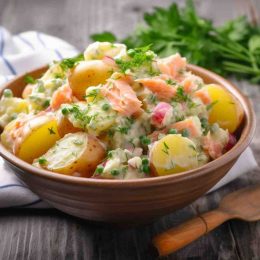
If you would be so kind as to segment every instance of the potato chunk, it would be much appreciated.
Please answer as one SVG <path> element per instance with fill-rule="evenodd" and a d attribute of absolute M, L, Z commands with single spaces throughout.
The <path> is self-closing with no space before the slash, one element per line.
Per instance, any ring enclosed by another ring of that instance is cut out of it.
<path fill-rule="evenodd" d="M 77 66 L 72 69 L 70 73 L 68 78 L 70 87 L 71 87 L 74 96 L 75 96 L 80 100 L 84 100 L 85 98 L 86 89 L 90 86 L 96 86 L 100 84 L 104 84 L 107 79 L 111 76 L 112 68 L 113 67 L 109 66 L 102 61 L 100 60 L 93 60 L 89 61 L 84 61 L 80 62 Z"/>
<path fill-rule="evenodd" d="M 16 155 L 23 160 L 27 162 L 32 163 L 34 159 L 46 152 L 49 148 L 53 146 L 60 137 L 58 133 L 57 126 L 57 122 L 55 117 L 51 114 L 43 114 L 38 116 L 33 116 L 23 117 L 22 119 L 18 118 L 16 121 L 12 121 L 4 130 L 1 136 L 1 140 L 4 145 L 9 144 L 7 147 Z"/>
<path fill-rule="evenodd" d="M 231 133 L 232 133 L 237 129 L 241 122 L 243 118 L 243 111 L 241 106 L 235 98 L 226 90 L 220 86 L 214 84 L 210 84 L 205 87 L 208 93 L 211 100 L 212 105 L 209 110 L 209 124 L 218 123 L 221 128 L 226 129 Z"/>
<path fill-rule="evenodd" d="M 17 117 L 19 113 L 25 113 L 25 114 L 29 113 L 29 103 L 25 100 L 20 98 L 12 97 L 5 97 L 3 96 L 0 101 L 0 128 L 4 128 L 7 124 Z"/>
<path fill-rule="evenodd" d="M 73 133 L 81 131 L 80 128 L 74 127 L 72 123 L 70 122 L 68 118 L 60 113 L 60 115 L 58 117 L 58 132 L 61 137 L 62 137 L 69 133 Z"/>
<path fill-rule="evenodd" d="M 34 161 L 33 165 L 55 172 L 67 175 L 77 175 L 85 177 L 91 177 L 97 165 L 104 159 L 105 155 L 105 149 L 98 140 L 94 137 L 83 132 L 79 132 L 75 133 L 71 133 L 66 135 L 55 144 L 52 148 L 39 158 Z"/>
<path fill-rule="evenodd" d="M 197 158 L 198 154 L 196 150 L 196 146 L 193 141 L 189 139 L 178 134 L 169 134 L 156 142 L 152 148 L 150 156 L 151 168 L 154 174 L 158 176 L 167 175 L 181 172 L 185 171 L 190 170 L 199 166 Z"/>

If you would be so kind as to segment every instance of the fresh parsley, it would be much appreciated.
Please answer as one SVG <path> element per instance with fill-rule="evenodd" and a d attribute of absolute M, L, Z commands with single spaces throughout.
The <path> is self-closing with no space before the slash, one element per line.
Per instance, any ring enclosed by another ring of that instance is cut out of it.
<path fill-rule="evenodd" d="M 37 82 L 38 81 L 31 76 L 30 75 L 26 75 L 24 78 L 25 83 L 30 84 L 36 84 Z"/>
<path fill-rule="evenodd" d="M 49 134 L 52 135 L 56 134 L 56 133 L 53 129 L 53 127 L 49 127 L 51 128 L 48 128 Z"/>
<path fill-rule="evenodd" d="M 152 62 L 155 57 L 155 54 L 151 51 L 150 50 L 151 44 L 148 45 L 144 47 L 140 47 L 132 49 L 129 49 L 127 53 L 130 58 L 128 59 L 116 59 L 115 61 L 119 68 L 120 68 L 121 72 L 126 73 L 130 71 L 133 71 L 137 70 L 141 67 L 147 67 L 147 70 L 150 75 L 154 75 L 156 73 L 153 68 L 152 66 Z"/>
<path fill-rule="evenodd" d="M 192 0 L 187 0 L 184 8 L 179 7 L 175 2 L 166 8 L 156 7 L 153 12 L 144 14 L 144 24 L 139 24 L 136 29 L 125 38 L 120 40 L 113 34 L 108 32 L 92 35 L 92 40 L 109 41 L 113 42 L 118 41 L 123 42 L 129 48 L 136 48 L 142 46 L 146 46 L 152 43 L 151 49 L 161 57 L 165 57 L 177 52 L 188 59 L 189 62 L 195 64 L 205 67 L 223 75 L 228 75 L 232 74 L 240 78 L 248 78 L 253 82 L 260 83 L 260 27 L 250 23 L 246 17 L 242 16 L 226 22 L 221 26 L 217 27 L 213 25 L 212 21 L 199 16 L 196 11 Z M 125 66 L 124 70 L 129 66 Z"/>
<path fill-rule="evenodd" d="M 42 157 L 38 159 L 38 163 L 41 165 L 45 165 L 47 162 L 48 161 L 44 158 Z"/>
<path fill-rule="evenodd" d="M 79 62 L 84 60 L 84 58 L 83 54 L 80 54 L 72 58 L 68 58 L 64 59 L 60 62 L 60 66 L 64 71 L 68 71 L 66 70 L 73 68 L 78 62 L 79 64 Z"/>
<path fill-rule="evenodd" d="M 169 147 L 166 142 L 163 142 L 163 146 L 164 146 L 162 150 L 162 152 L 163 152 L 168 155 L 169 155 L 169 150 L 168 152 L 169 148 Z"/>

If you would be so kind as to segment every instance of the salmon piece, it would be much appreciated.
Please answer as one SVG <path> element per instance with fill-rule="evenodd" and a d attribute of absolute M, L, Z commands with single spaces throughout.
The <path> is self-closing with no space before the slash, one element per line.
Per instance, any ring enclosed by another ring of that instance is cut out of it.
<path fill-rule="evenodd" d="M 185 79 L 182 83 L 184 91 L 184 92 L 188 94 L 189 93 L 191 93 L 194 88 L 194 83 L 189 79 Z"/>
<path fill-rule="evenodd" d="M 67 103 L 71 103 L 72 101 L 72 92 L 71 88 L 67 85 L 64 85 L 56 90 L 53 94 L 50 105 L 52 109 L 57 110 L 62 104 Z"/>
<path fill-rule="evenodd" d="M 22 98 L 26 99 L 32 92 L 33 90 L 34 85 L 32 84 L 27 84 L 22 93 Z"/>
<path fill-rule="evenodd" d="M 148 136 L 152 143 L 156 141 L 158 141 L 160 133 L 161 134 L 167 134 L 169 130 L 168 126 L 167 128 L 165 128 L 161 130 L 157 130 L 153 132 L 149 135 Z"/>
<path fill-rule="evenodd" d="M 209 135 L 204 137 L 203 137 L 202 141 L 203 145 L 202 144 L 203 148 L 208 155 L 213 159 L 215 159 L 221 156 L 223 153 L 222 154 L 223 149 L 223 145 L 219 142 L 215 140 L 213 140 Z"/>
<path fill-rule="evenodd" d="M 129 84 L 124 80 L 121 79 L 117 80 L 110 79 L 106 85 L 102 88 L 101 89 L 101 93 L 104 97 L 108 99 L 111 104 L 113 109 L 117 111 L 121 114 L 126 116 L 137 115 L 141 113 L 142 112 L 141 105 L 142 107 L 142 102 L 137 98 L 136 94 Z"/>
<path fill-rule="evenodd" d="M 168 134 L 169 130 L 171 129 L 175 129 L 179 132 L 180 132 L 185 129 L 188 130 L 189 134 L 189 137 L 193 138 L 200 137 L 202 134 L 201 124 L 199 118 L 197 117 L 190 117 L 186 119 L 185 120 L 174 123 L 168 126 L 161 130 L 157 130 L 150 134 L 149 137 L 153 143 L 154 142 L 157 141 L 160 134 Z"/>
<path fill-rule="evenodd" d="M 194 138 L 198 137 L 202 135 L 201 125 L 200 120 L 196 117 L 190 117 L 182 121 L 177 122 L 173 124 L 172 124 L 170 128 L 173 128 L 179 131 L 181 131 L 185 129 L 187 129 L 189 133 L 189 137 L 194 137 Z"/>
<path fill-rule="evenodd" d="M 182 71 L 186 69 L 186 67 L 187 63 L 186 58 L 181 57 L 179 53 L 177 53 L 175 54 L 163 59 L 159 59 L 157 62 L 158 67 L 162 74 L 165 74 L 172 77 L 174 79 L 175 79 L 180 75 Z"/>
<path fill-rule="evenodd" d="M 199 90 L 194 93 L 194 96 L 198 98 L 206 105 L 210 104 L 211 103 L 211 99 L 207 91 L 208 90 L 202 89 Z"/>
<path fill-rule="evenodd" d="M 155 96 L 159 96 L 157 97 L 165 100 L 168 101 L 169 101 L 175 96 L 176 92 L 176 91 L 175 87 L 168 85 L 165 80 L 160 77 L 156 77 L 152 78 L 146 78 L 135 80 L 140 83 L 141 83 L 151 91 L 157 95 Z"/>
<path fill-rule="evenodd" d="M 186 74 L 185 72 L 185 77 L 180 84 L 181 86 L 182 84 L 185 93 L 189 94 L 197 90 L 199 85 L 203 83 L 202 79 L 199 77 L 190 73 L 191 72 L 187 72 Z"/>

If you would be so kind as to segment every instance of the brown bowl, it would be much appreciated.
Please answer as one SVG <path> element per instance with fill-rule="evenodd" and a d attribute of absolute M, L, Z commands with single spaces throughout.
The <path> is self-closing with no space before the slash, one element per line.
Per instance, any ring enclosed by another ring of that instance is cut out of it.
<path fill-rule="evenodd" d="M 187 205 L 201 196 L 217 183 L 229 170 L 236 161 L 240 155 L 247 147 L 252 139 L 255 128 L 255 117 L 252 106 L 247 97 L 242 94 L 239 89 L 223 78 L 205 69 L 193 65 L 189 65 L 189 69 L 195 74 L 203 78 L 206 83 L 216 83 L 221 85 L 233 94 L 241 104 L 244 110 L 245 116 L 240 129 L 240 137 L 236 145 L 228 152 L 219 158 L 199 168 L 185 172 L 173 175 L 152 178 L 131 180 L 112 180 L 90 179 L 63 175 L 36 168 L 18 158 L 7 150 L 4 146 L 0 144 L 0 154 L 10 166 L 16 169 L 15 173 L 19 178 L 29 186 L 31 190 L 37 194 L 44 200 L 54 207 L 69 214 L 85 219 L 115 223 L 126 223 L 131 224 L 143 222 L 148 222 L 158 217 L 174 211 Z M 25 85 L 23 74 L 5 85 L 2 89 L 6 88 L 10 88 L 16 96 L 20 96 Z M 48 67 L 44 67 L 28 73 L 34 77 L 39 77 Z"/>

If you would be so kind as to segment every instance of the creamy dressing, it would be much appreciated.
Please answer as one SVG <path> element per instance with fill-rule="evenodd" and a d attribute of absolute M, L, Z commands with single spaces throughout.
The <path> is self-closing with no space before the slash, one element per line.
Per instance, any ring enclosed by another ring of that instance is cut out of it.
<path fill-rule="evenodd" d="M 45 74 L 33 84 L 31 93 L 24 99 L 9 97 L 3 97 L 0 102 L 0 126 L 10 130 L 3 133 L 2 138 L 13 153 L 17 152 L 25 139 L 35 129 L 51 119 L 56 120 L 65 116 L 71 128 L 76 128 L 80 135 L 67 135 L 56 143 L 45 155 L 49 169 L 54 170 L 62 166 L 65 161 L 70 161 L 81 152 L 87 140 L 83 138 L 85 133 L 95 136 L 107 151 L 106 157 L 97 166 L 94 177 L 117 179 L 128 179 L 149 177 L 151 173 L 151 155 L 158 142 L 170 134 L 182 136 L 186 138 L 194 151 L 190 157 L 185 154 L 177 154 L 169 158 L 160 166 L 168 171 L 176 167 L 185 168 L 195 168 L 222 154 L 228 141 L 229 132 L 214 124 L 210 125 L 208 121 L 209 109 L 208 96 L 205 97 L 207 102 L 198 93 L 205 85 L 201 78 L 186 70 L 186 59 L 177 54 L 161 59 L 147 47 L 126 51 L 126 45 L 96 42 L 88 46 L 84 53 L 84 57 L 78 61 L 68 59 L 65 65 L 61 63 L 53 63 Z M 84 98 L 80 101 L 74 95 L 71 103 L 62 102 L 57 111 L 47 112 L 39 112 L 44 110 L 51 111 L 50 104 L 54 98 L 54 92 L 66 84 L 70 88 L 68 77 L 78 62 L 87 62 L 91 60 L 101 60 L 111 67 L 111 77 L 103 84 L 86 88 Z M 170 148 L 165 143 L 166 154 Z M 41 167 L 36 159 L 34 165 Z M 77 146 L 71 144 L 76 142 L 81 144 Z M 73 146 L 73 152 L 69 149 Z"/>

